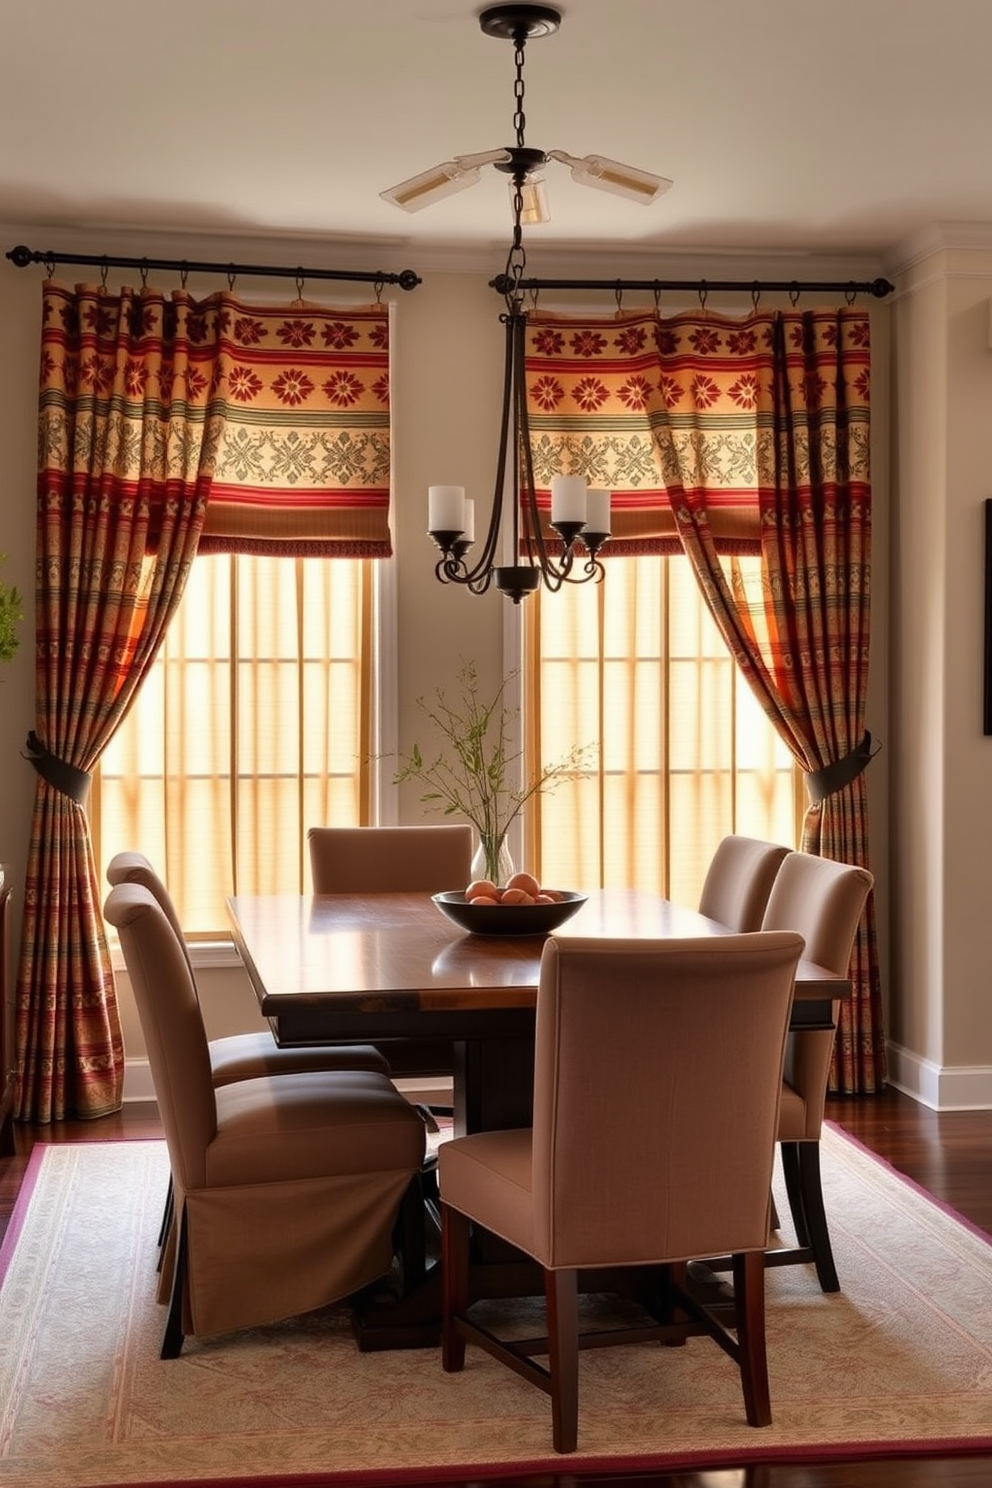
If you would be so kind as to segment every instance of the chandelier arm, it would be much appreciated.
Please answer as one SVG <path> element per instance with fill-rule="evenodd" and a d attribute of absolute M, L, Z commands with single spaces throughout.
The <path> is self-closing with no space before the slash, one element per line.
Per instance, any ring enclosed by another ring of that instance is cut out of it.
<path fill-rule="evenodd" d="M 572 562 L 570 550 L 566 549 L 560 564 L 556 563 L 545 542 L 537 501 L 531 444 L 526 382 L 526 313 L 521 311 L 515 316 L 514 339 L 514 369 L 517 439 L 524 472 L 524 496 L 525 532 L 530 562 L 539 567 L 545 587 L 556 593 L 567 576 Z M 519 489 L 516 498 L 519 505 Z"/>

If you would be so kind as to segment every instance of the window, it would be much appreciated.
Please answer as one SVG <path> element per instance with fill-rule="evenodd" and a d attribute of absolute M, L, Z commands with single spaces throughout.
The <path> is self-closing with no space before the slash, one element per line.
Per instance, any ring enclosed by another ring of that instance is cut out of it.
<path fill-rule="evenodd" d="M 688 560 L 680 557 L 609 558 L 603 584 L 565 585 L 556 595 L 539 594 L 525 619 L 529 757 L 549 763 L 566 755 L 572 744 L 598 746 L 596 761 L 577 778 L 534 800 L 528 824 L 531 858 L 543 883 L 570 887 L 635 886 L 684 903 L 696 904 L 711 854 L 723 834 L 738 832 L 794 845 L 799 839 L 803 806 L 801 778 L 791 756 L 740 675 L 704 602 Z M 756 577 L 759 559 L 740 559 L 746 581 Z"/>
<path fill-rule="evenodd" d="M 369 560 L 231 556 L 198 555 L 179 610 L 131 711 L 101 759 L 92 802 L 96 859 L 101 876 L 115 851 L 139 848 L 166 878 L 187 934 L 227 934 L 226 895 L 304 890 L 310 885 L 305 836 L 308 826 L 329 821 L 359 825 L 370 820 L 375 564 Z"/>

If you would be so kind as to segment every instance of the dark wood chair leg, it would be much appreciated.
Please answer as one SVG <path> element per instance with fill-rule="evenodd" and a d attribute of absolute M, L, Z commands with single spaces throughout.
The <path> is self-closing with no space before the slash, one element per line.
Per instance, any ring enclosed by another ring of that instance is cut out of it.
<path fill-rule="evenodd" d="M 423 1172 L 414 1175 L 403 1196 L 394 1230 L 394 1245 L 401 1261 L 403 1294 L 408 1294 L 423 1282 L 426 1275 L 426 1216 Z"/>
<path fill-rule="evenodd" d="M 760 1251 L 735 1254 L 733 1258 L 733 1278 L 739 1351 L 739 1363 L 747 1420 L 751 1426 L 759 1427 L 771 1424 L 771 1412 L 766 1350 L 765 1313 L 764 1254 Z"/>
<path fill-rule="evenodd" d="M 820 1165 L 820 1142 L 809 1141 L 797 1144 L 803 1210 L 808 1230 L 808 1244 L 812 1251 L 817 1276 L 823 1293 L 839 1292 L 840 1286 L 833 1257 L 823 1198 Z"/>
<path fill-rule="evenodd" d="M 172 1176 L 170 1171 L 165 1201 L 157 1239 L 158 1248 L 161 1252 L 166 1242 L 173 1221 L 174 1209 L 174 1188 Z M 160 1253 L 157 1269 L 161 1270 L 162 1258 Z"/>
<path fill-rule="evenodd" d="M 459 1372 L 464 1367 L 465 1351 L 465 1339 L 456 1328 L 457 1316 L 467 1311 L 469 1300 L 469 1222 L 465 1215 L 441 1203 L 442 1260 L 442 1367 L 447 1372 Z"/>
<path fill-rule="evenodd" d="M 795 1142 L 781 1142 L 780 1147 L 783 1174 L 798 1247 L 804 1248 L 809 1246 L 808 1224 L 803 1198 L 803 1187 L 800 1169 L 800 1148 L 802 1144 Z"/>
<path fill-rule="evenodd" d="M 183 1317 L 183 1298 L 187 1269 L 188 1246 L 187 1217 L 184 1205 L 180 1219 L 169 1308 L 160 1357 L 164 1359 L 178 1357 L 182 1350 L 184 1338 L 182 1325 Z"/>
<path fill-rule="evenodd" d="M 578 1332 L 577 1271 L 565 1269 L 544 1271 L 551 1385 L 553 1447 L 559 1453 L 575 1452 L 577 1445 L 578 1401 Z"/>

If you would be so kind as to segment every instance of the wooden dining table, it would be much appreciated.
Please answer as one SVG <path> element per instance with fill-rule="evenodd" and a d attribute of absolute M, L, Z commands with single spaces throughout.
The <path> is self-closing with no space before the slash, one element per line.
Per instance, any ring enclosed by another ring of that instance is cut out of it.
<path fill-rule="evenodd" d="M 227 900 L 232 932 L 260 1006 L 279 1045 L 307 1045 L 339 1041 L 374 1042 L 393 1038 L 453 1041 L 456 1047 L 454 1102 L 456 1134 L 530 1124 L 536 996 L 545 936 L 467 934 L 443 914 L 429 894 L 421 893 L 235 896 Z M 636 938 L 710 937 L 732 932 L 693 910 L 644 891 L 608 889 L 590 892 L 579 910 L 553 933 L 559 937 Z M 849 982 L 804 960 L 798 969 L 791 1026 L 833 1027 L 833 1003 L 850 995 Z"/>
<path fill-rule="evenodd" d="M 427 893 L 378 893 L 370 895 L 238 895 L 227 900 L 232 933 L 262 1011 L 280 1045 L 318 1045 L 337 1041 L 380 1042 L 393 1038 L 452 1041 L 455 1049 L 454 1104 L 455 1135 L 531 1124 L 535 1012 L 544 936 L 474 935 L 449 921 Z M 731 933 L 728 928 L 689 909 L 636 889 L 591 891 L 579 911 L 553 933 L 559 937 L 638 938 L 710 937 Z M 435 1345 L 439 1336 L 441 1268 L 436 1263 L 398 1294 L 372 1291 L 352 1301 L 354 1332 L 361 1350 Z M 792 1011 L 792 1027 L 832 1028 L 834 1004 L 850 995 L 849 982 L 805 960 L 799 965 Z M 493 1236 L 480 1236 L 475 1275 L 498 1296 L 510 1268 L 519 1287 L 520 1260 Z"/>

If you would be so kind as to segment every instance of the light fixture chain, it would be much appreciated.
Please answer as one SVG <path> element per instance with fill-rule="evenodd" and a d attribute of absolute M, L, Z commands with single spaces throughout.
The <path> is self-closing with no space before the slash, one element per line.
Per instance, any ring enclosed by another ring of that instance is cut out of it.
<path fill-rule="evenodd" d="M 523 148 L 525 143 L 525 130 L 526 120 L 524 110 L 524 75 L 525 45 L 522 40 L 517 40 L 515 47 L 515 56 L 516 74 L 514 87 L 515 109 L 513 120 L 516 133 L 516 143 L 518 148 Z"/>

